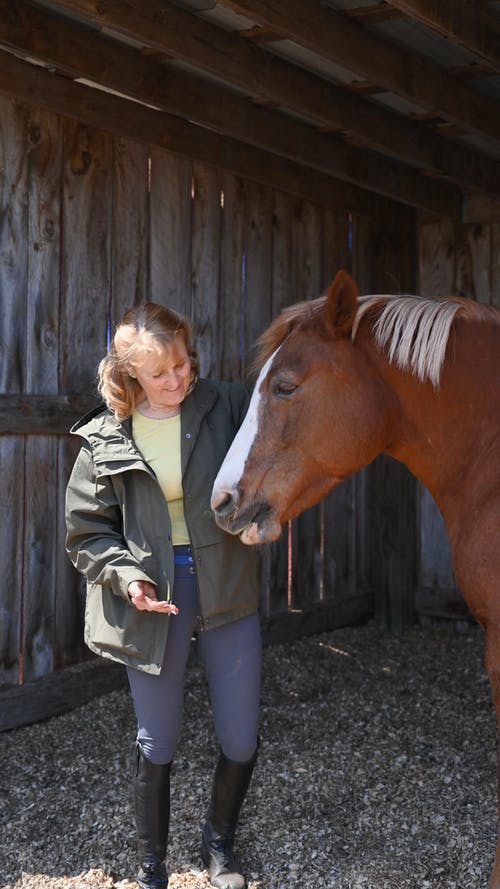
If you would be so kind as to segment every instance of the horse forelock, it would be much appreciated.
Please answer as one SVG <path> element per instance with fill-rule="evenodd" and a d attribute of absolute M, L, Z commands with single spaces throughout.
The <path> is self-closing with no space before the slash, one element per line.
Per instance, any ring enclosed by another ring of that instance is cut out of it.
<path fill-rule="evenodd" d="M 285 340 L 291 332 L 301 324 L 317 318 L 323 310 L 326 300 L 325 295 L 316 299 L 297 303 L 286 308 L 273 320 L 268 328 L 258 339 L 256 357 L 253 363 L 253 372 L 259 372 L 266 362 Z"/>
<path fill-rule="evenodd" d="M 361 297 L 352 331 L 352 340 L 356 337 L 360 323 L 364 317 L 368 317 L 373 337 L 378 347 L 386 353 L 390 362 L 396 364 L 400 369 L 409 371 L 422 382 L 429 380 L 436 389 L 439 385 L 447 345 L 454 320 L 458 317 L 480 320 L 500 320 L 497 312 L 489 306 L 483 306 L 463 297 L 427 298 L 409 295 L 371 295 Z"/>

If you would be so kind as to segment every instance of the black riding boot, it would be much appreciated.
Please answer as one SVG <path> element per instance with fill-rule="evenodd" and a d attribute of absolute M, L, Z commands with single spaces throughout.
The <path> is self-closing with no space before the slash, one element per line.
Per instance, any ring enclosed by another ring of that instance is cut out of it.
<path fill-rule="evenodd" d="M 169 823 L 170 801 L 170 775 L 171 763 L 160 765 L 151 763 L 144 755 L 139 745 L 137 745 L 137 770 L 135 782 L 135 808 L 138 854 L 140 869 L 137 877 L 138 889 L 168 889 L 168 880 L 165 863 Z"/>
<path fill-rule="evenodd" d="M 215 772 L 210 805 L 202 836 L 201 857 L 208 870 L 211 885 L 219 889 L 243 889 L 247 885 L 233 854 L 234 839 L 240 810 L 248 788 L 257 757 L 257 751 L 249 762 L 243 763 L 234 762 L 226 757 L 221 750 Z"/>

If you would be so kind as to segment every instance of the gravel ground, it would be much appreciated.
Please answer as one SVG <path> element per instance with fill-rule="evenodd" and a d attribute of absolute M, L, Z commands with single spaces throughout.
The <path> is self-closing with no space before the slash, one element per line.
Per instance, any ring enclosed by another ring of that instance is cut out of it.
<path fill-rule="evenodd" d="M 398 638 L 370 624 L 354 628 L 342 629 L 265 649 L 260 758 L 242 816 L 237 846 L 252 889 L 465 889 L 486 889 L 496 839 L 496 729 L 487 678 L 483 666 L 483 638 L 477 627 L 462 635 L 447 626 L 413 627 Z M 128 692 L 119 690 L 61 717 L 1 735 L 0 889 L 134 889 L 135 861 L 131 787 L 133 768 L 134 719 Z M 199 831 L 209 792 L 211 773 L 216 756 L 203 676 L 195 663 L 187 677 L 185 726 L 173 774 L 173 799 L 169 865 L 171 889 L 208 889 L 198 854 Z"/>

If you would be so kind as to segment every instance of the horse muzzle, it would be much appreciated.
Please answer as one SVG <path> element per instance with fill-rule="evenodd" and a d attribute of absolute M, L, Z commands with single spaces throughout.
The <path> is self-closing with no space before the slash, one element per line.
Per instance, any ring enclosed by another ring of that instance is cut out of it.
<path fill-rule="evenodd" d="M 220 528 L 234 535 L 240 535 L 242 542 L 251 545 L 277 539 L 281 532 L 281 525 L 272 519 L 272 508 L 265 502 L 254 502 L 245 506 L 241 502 L 238 490 L 218 490 L 212 497 L 211 504 L 216 522 Z"/>

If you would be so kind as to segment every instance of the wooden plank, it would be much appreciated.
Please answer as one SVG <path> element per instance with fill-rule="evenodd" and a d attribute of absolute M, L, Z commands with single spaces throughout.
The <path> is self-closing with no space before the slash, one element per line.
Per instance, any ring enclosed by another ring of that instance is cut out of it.
<path fill-rule="evenodd" d="M 419 485 L 418 507 L 420 532 L 419 575 L 419 587 L 437 590 L 451 590 L 457 586 L 450 552 L 445 524 L 440 512 L 432 496 L 423 486 Z"/>
<path fill-rule="evenodd" d="M 491 237 L 492 233 L 490 224 L 476 224 L 471 226 L 466 226 L 464 234 L 470 255 L 472 286 L 469 296 L 473 296 L 476 301 L 485 304 L 489 304 L 491 300 L 491 268 L 493 260 L 491 249 Z"/>
<path fill-rule="evenodd" d="M 454 292 L 455 278 L 455 234 L 454 227 L 446 219 L 420 226 L 419 238 L 420 293 L 424 296 L 446 295 Z"/>
<path fill-rule="evenodd" d="M 64 436 L 58 440 L 56 508 L 56 518 L 54 532 L 56 543 L 56 586 L 54 624 L 54 670 L 59 670 L 67 666 L 87 660 L 91 655 L 84 642 L 85 581 L 70 562 L 65 550 L 66 525 L 65 520 L 65 494 L 67 482 L 81 442 L 76 436 Z"/>
<path fill-rule="evenodd" d="M 290 564 L 289 541 L 289 529 L 288 525 L 283 528 L 282 536 L 276 541 L 265 546 L 260 553 L 261 612 L 263 619 L 275 618 L 279 615 L 285 615 L 289 609 L 289 599 L 291 599 L 289 569 Z"/>
<path fill-rule="evenodd" d="M 365 505 L 361 502 L 356 502 L 356 475 L 345 481 L 324 498 L 322 518 L 322 545 L 324 565 L 323 570 L 323 598 L 338 601 L 346 599 L 363 589 L 358 577 L 356 527 L 356 509 L 363 509 Z"/>
<path fill-rule="evenodd" d="M 60 287 L 59 274 L 60 270 L 62 135 L 61 122 L 55 115 L 33 108 L 28 115 L 28 172 L 29 180 L 28 269 L 25 335 L 28 339 L 26 350 L 26 391 L 35 394 L 58 393 L 58 340 Z"/>
<path fill-rule="evenodd" d="M 228 172 L 222 172 L 223 205 L 220 281 L 219 323 L 221 327 L 219 365 L 222 379 L 233 380 L 243 379 L 242 307 L 243 303 L 243 282 L 245 223 L 246 210 L 244 181 Z"/>
<path fill-rule="evenodd" d="M 281 37 L 292 41 L 327 59 L 335 58 L 336 62 L 353 72 L 353 80 L 363 76 L 369 81 L 432 110 L 438 111 L 460 126 L 500 143 L 500 124 L 497 105 L 494 101 L 451 79 L 445 72 L 426 57 L 410 53 L 407 48 L 385 39 L 332 9 L 317 4 L 313 12 L 299 0 L 220 0 L 223 4 L 246 16 L 252 21 L 273 31 Z"/>
<path fill-rule="evenodd" d="M 462 46 L 487 61 L 496 69 L 500 69 L 500 20 L 479 4 L 471 4 L 469 0 L 399 0 L 391 0 L 391 5 L 436 31 L 454 43 Z"/>
<path fill-rule="evenodd" d="M 0 470 L 2 481 L 0 488 L 0 556 L 5 567 L 4 580 L 0 588 L 0 687 L 4 685 L 14 685 L 21 681 L 23 668 L 21 652 L 21 641 L 23 621 L 23 561 L 20 555 L 23 551 L 25 528 L 25 492 L 23 468 L 24 464 L 24 442 L 20 437 L 6 436 L 0 440 Z"/>
<path fill-rule="evenodd" d="M 242 371 L 244 376 L 248 373 L 254 344 L 257 338 L 267 327 L 271 320 L 271 307 L 269 299 L 272 277 L 272 223 L 273 191 L 266 187 L 249 181 L 245 184 L 246 196 L 246 224 L 243 278 L 243 337 L 244 347 Z"/>
<path fill-rule="evenodd" d="M 421 290 L 423 295 L 437 296 L 456 293 L 469 297 L 486 304 L 492 302 L 491 287 L 495 280 L 493 271 L 497 254 L 494 241 L 494 223 L 478 222 L 458 228 L 442 220 L 434 223 L 426 223 L 420 226 L 420 246 Z"/>
<path fill-rule="evenodd" d="M 2 320 L 1 343 L 3 359 L 0 363 L 0 392 L 22 392 L 25 380 L 25 365 L 26 357 L 24 327 L 26 307 L 28 260 L 27 244 L 28 216 L 27 172 L 28 110 L 15 102 L 1 97 L 0 102 L 0 121 L 2 137 L 0 144 L 0 292 L 2 296 Z"/>
<path fill-rule="evenodd" d="M 58 358 L 61 184 L 61 125 L 56 117 L 45 112 L 32 111 L 29 121 L 29 157 L 28 296 L 26 318 L 26 389 L 32 393 L 56 393 L 58 385 Z M 54 435 L 37 435 L 26 438 L 24 481 L 26 492 L 25 518 L 26 528 L 22 552 L 18 555 L 23 562 L 23 619 L 21 641 L 23 664 L 23 681 L 29 681 L 50 672 L 54 663 L 54 643 L 53 632 L 56 586 L 57 539 L 54 530 L 56 523 L 57 472 L 57 441 Z"/>
<path fill-rule="evenodd" d="M 293 219 L 292 273 L 295 297 L 294 301 L 316 298 L 323 291 L 323 247 L 322 232 L 323 214 L 321 208 L 310 202 L 296 203 Z"/>
<path fill-rule="evenodd" d="M 341 269 L 352 271 L 352 252 L 350 215 L 332 208 L 324 208 L 321 227 L 322 233 L 322 289 L 326 289 L 335 276 L 336 272 Z"/>
<path fill-rule="evenodd" d="M 415 508 L 415 481 L 406 468 L 385 455 L 381 455 L 376 460 L 367 483 L 368 497 L 371 502 L 371 509 L 377 509 L 371 551 L 374 567 L 373 574 L 375 578 L 375 617 L 378 623 L 398 632 L 413 622 L 415 611 L 417 536 Z"/>
<path fill-rule="evenodd" d="M 410 207 L 381 205 L 374 215 L 375 231 L 374 252 L 373 256 L 374 266 L 373 270 L 374 284 L 378 292 L 401 293 L 413 293 L 418 289 L 417 278 L 417 250 L 416 215 Z"/>
<path fill-rule="evenodd" d="M 457 230 L 455 234 L 455 242 L 454 246 L 455 260 L 455 277 L 452 292 L 462 296 L 473 297 L 473 282 L 471 258 L 470 252 L 464 232 Z"/>
<path fill-rule="evenodd" d="M 153 148 L 151 152 L 150 219 L 150 285 L 151 299 L 159 303 L 169 306 L 190 317 L 192 313 L 191 296 L 191 240 L 192 164 L 190 160 Z"/>
<path fill-rule="evenodd" d="M 61 263 L 61 282 L 63 314 L 61 320 L 60 361 L 60 384 L 63 391 L 88 393 L 95 393 L 97 367 L 105 351 L 111 292 L 110 234 L 112 230 L 112 139 L 108 134 L 94 130 L 74 121 L 64 121 L 63 232 Z"/>
<path fill-rule="evenodd" d="M 233 172 L 325 205 L 333 205 L 363 213 L 372 211 L 374 204 L 374 195 L 348 182 L 325 174 L 311 166 L 304 166 L 288 159 L 216 133 L 175 116 L 166 114 L 63 78 L 4 54 L 0 54 L 0 93 L 21 96 L 28 102 L 130 139 L 148 142 L 188 157 L 194 157 L 225 168 Z M 462 198 L 459 190 L 435 183 L 431 190 L 413 191 L 413 197 L 423 208 L 439 215 L 461 216 Z M 375 172 L 372 165 L 371 185 L 376 187 Z M 348 178 L 356 177 L 356 170 L 352 167 Z M 430 206 L 421 198 L 425 193 L 429 199 Z M 344 157 L 347 165 L 349 156 L 348 151 Z M 399 201 L 399 192 L 393 196 Z"/>
<path fill-rule="evenodd" d="M 25 452 L 25 532 L 22 550 L 18 551 L 18 557 L 23 563 L 23 618 L 20 644 L 23 658 L 23 681 L 30 681 L 51 672 L 54 665 L 54 620 L 56 593 L 56 578 L 57 540 L 54 532 L 56 524 L 57 468 L 57 442 L 55 437 L 27 437 Z"/>
<path fill-rule="evenodd" d="M 373 595 L 373 587 L 370 574 L 371 568 L 368 540 L 371 518 L 368 513 L 368 483 L 371 469 L 370 465 L 357 473 L 354 478 L 355 485 L 354 500 L 355 551 L 357 591 L 370 591 Z"/>
<path fill-rule="evenodd" d="M 288 194 L 276 190 L 273 194 L 272 225 L 272 289 L 271 293 L 272 317 L 276 317 L 285 308 L 297 300 L 292 278 L 293 256 L 293 220 L 296 201 Z"/>
<path fill-rule="evenodd" d="M 25 385 L 26 363 L 26 325 L 28 217 L 27 152 L 28 111 L 3 97 L 0 101 L 0 127 L 2 135 L 0 142 L 0 281 L 2 328 L 0 336 L 0 391 L 16 393 Z M 0 590 L 0 684 L 19 682 L 23 671 L 21 641 L 24 614 L 23 609 L 24 583 L 22 554 L 25 529 L 24 441 L 18 437 L 8 436 L 0 439 L 0 469 L 2 480 L 0 487 L 0 555 L 5 568 L 5 579 Z"/>
<path fill-rule="evenodd" d="M 68 415 L 60 424 L 66 431 L 74 420 L 74 414 L 81 415 L 98 402 L 96 391 L 96 373 L 98 364 L 105 351 L 110 313 L 112 270 L 110 254 L 113 225 L 112 199 L 113 189 L 113 140 L 108 134 L 95 131 L 73 121 L 63 121 L 64 150 L 62 210 L 63 230 L 61 261 L 62 314 L 60 328 L 60 354 L 59 377 L 62 391 L 79 393 L 78 399 L 68 396 Z M 66 480 L 79 443 L 65 439 L 58 444 L 55 528 L 57 546 L 56 587 L 53 628 L 54 644 L 54 669 L 84 657 L 83 641 L 82 602 L 77 593 L 82 583 L 64 553 L 64 497 Z M 53 402 L 60 418 L 61 397 Z"/>
<path fill-rule="evenodd" d="M 113 174 L 113 242 L 112 261 L 113 269 L 110 322 L 112 326 L 118 322 L 129 307 L 148 299 L 149 205 L 149 148 L 144 144 L 116 137 L 114 141 Z"/>
<path fill-rule="evenodd" d="M 465 195 L 462 222 L 467 224 L 468 223 L 500 221 L 500 201 L 497 197 L 471 193 L 473 194 Z"/>
<path fill-rule="evenodd" d="M 194 326 L 194 335 L 200 362 L 200 373 L 204 378 L 220 377 L 220 366 L 219 362 L 221 333 L 219 321 L 220 257 L 220 247 L 222 220 L 222 175 L 219 169 L 196 161 L 193 166 L 192 241 L 192 271 L 191 275 L 192 287 L 191 295 Z"/>

